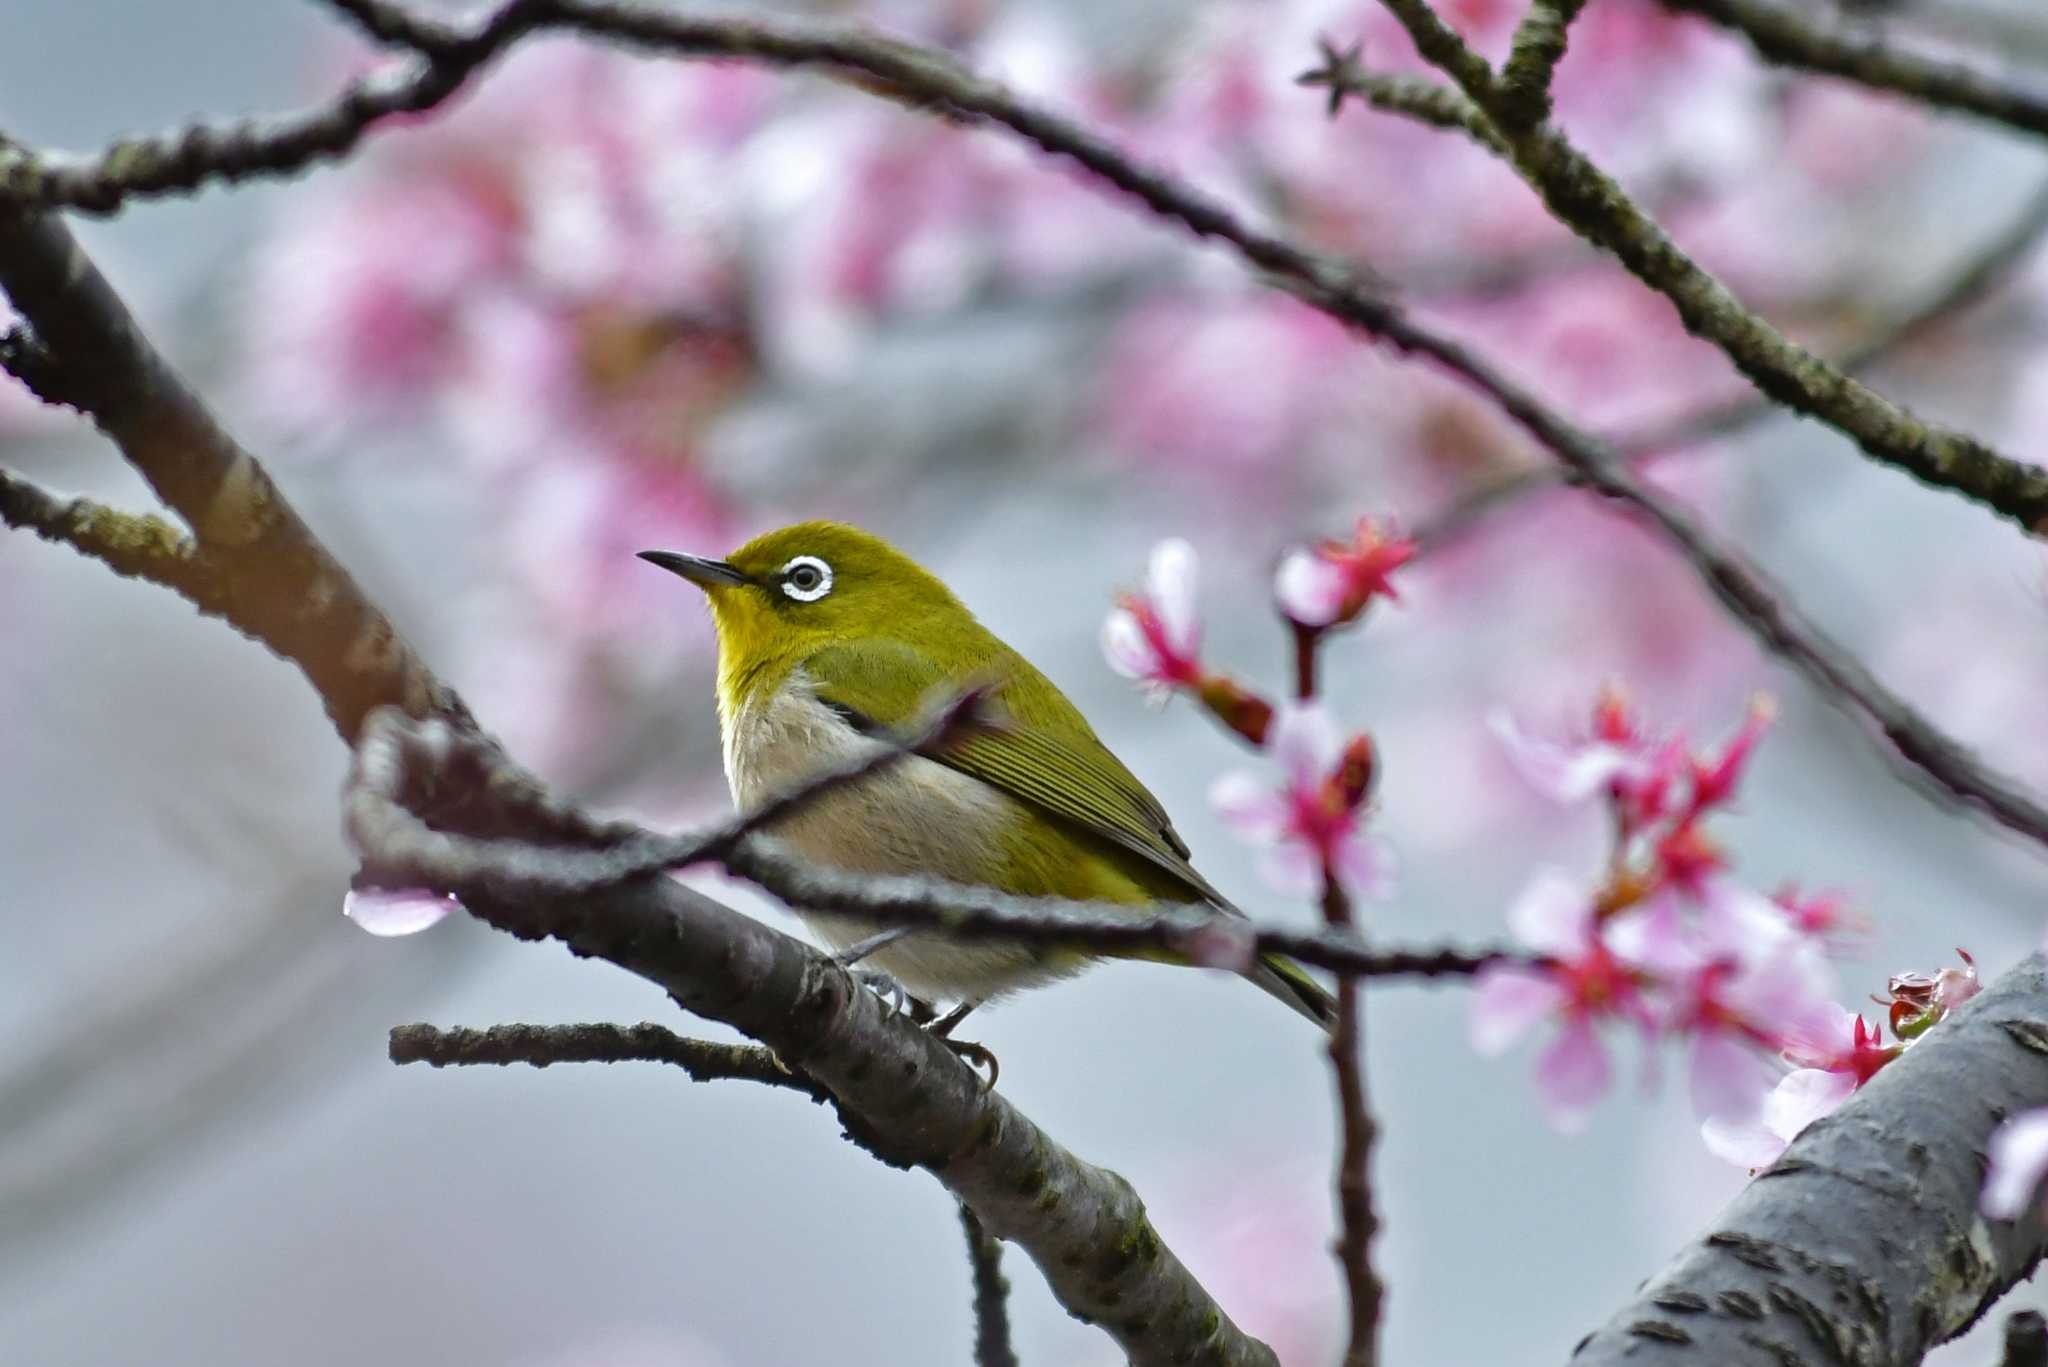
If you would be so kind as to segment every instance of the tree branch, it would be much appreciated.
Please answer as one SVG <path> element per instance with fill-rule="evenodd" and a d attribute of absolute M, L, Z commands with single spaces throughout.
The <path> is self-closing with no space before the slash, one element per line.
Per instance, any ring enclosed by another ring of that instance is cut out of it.
<path fill-rule="evenodd" d="M 1569 26 L 1586 4 L 1586 0 L 1533 0 L 1514 34 L 1509 55 L 1502 69 L 1496 114 L 1511 127 L 1532 128 L 1548 119 L 1552 110 L 1551 86 L 1556 66 L 1565 54 Z"/>
<path fill-rule="evenodd" d="M 1371 1242 L 1378 1229 L 1369 1167 L 1378 1130 L 1367 1098 L 1364 999 L 1356 978 L 1340 977 L 1336 988 L 1337 1021 L 1327 1046 L 1336 1081 L 1339 1139 L 1336 1188 L 1340 1220 L 1337 1255 L 1350 1309 L 1349 1334 L 1343 1359 L 1344 1367 L 1376 1367 L 1380 1359 L 1378 1339 L 1385 1289 L 1371 1262 Z M 1326 921 L 1333 929 L 1349 931 L 1353 924 L 1351 903 L 1326 860 L 1322 903 Z"/>
<path fill-rule="evenodd" d="M 2048 1101 L 2048 982 L 2038 955 L 2027 959 L 1935 1028 L 1832 1115 L 1807 1128 L 1777 1163 L 1762 1172 L 1700 1238 L 1575 1351 L 1572 1367 L 1654 1362 L 1739 1367 L 1780 1367 L 1792 1363 L 1855 1363 L 1859 1367 L 1915 1367 L 1931 1347 L 1964 1331 L 2039 1261 L 2048 1238 L 2036 1214 L 2016 1223 L 1986 1221 L 1977 1211 L 1987 1137 L 2004 1118 Z"/>
<path fill-rule="evenodd" d="M 1006 1300 L 1010 1287 L 1000 1268 L 1001 1245 L 983 1226 L 969 1207 L 963 1204 L 958 1207 L 968 1252 L 973 1286 L 973 1305 L 976 1324 L 974 1367 L 1018 1367 L 1018 1360 L 1012 1347 Z"/>
<path fill-rule="evenodd" d="M 1456 79 L 1464 93 L 1487 117 L 1508 149 L 1505 159 L 1542 198 L 1554 217 L 1587 240 L 1611 252 L 1633 275 L 1671 301 L 1688 330 L 1715 344 L 1760 391 L 1784 406 L 1816 418 L 1852 438 L 1867 455 L 1936 488 L 1958 493 L 1998 513 L 2033 535 L 2048 535 L 2048 470 L 2006 456 L 1966 433 L 1921 419 L 1794 342 L 1763 318 L 1745 308 L 1723 283 L 1691 259 L 1619 186 L 1551 124 L 1518 125 L 1502 104 L 1504 87 L 1487 66 L 1424 0 L 1383 0 L 1425 56 Z"/>
<path fill-rule="evenodd" d="M 1834 76 L 1905 96 L 1931 106 L 1978 117 L 2028 134 L 2048 135 L 2048 93 L 2010 85 L 1965 66 L 1896 49 L 1886 44 L 1867 27 L 1826 26 L 1773 0 L 1661 0 L 1667 9 L 1695 15 L 1745 36 L 1764 61 Z"/>

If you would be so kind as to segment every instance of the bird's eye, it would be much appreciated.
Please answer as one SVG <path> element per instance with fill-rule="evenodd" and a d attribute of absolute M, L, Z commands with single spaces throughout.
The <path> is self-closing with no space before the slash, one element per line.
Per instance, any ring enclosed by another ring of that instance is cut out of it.
<path fill-rule="evenodd" d="M 793 558 L 780 570 L 780 587 L 786 596 L 798 602 L 814 602 L 824 597 L 831 591 L 833 580 L 832 568 L 822 559 L 807 555 Z"/>

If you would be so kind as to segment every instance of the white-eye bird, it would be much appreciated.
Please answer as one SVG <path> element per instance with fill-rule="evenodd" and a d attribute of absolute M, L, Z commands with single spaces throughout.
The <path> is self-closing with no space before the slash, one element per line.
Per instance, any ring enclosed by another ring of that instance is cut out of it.
<path fill-rule="evenodd" d="M 849 785 L 825 793 L 771 824 L 770 832 L 810 860 L 851 873 L 934 876 L 1026 897 L 1055 897 L 1130 905 L 1189 904 L 1239 914 L 1197 871 L 1161 805 L 1097 737 L 1075 706 L 1030 663 L 984 628 L 940 580 L 877 536 L 841 523 L 807 522 L 764 534 L 720 561 L 662 550 L 641 557 L 696 583 L 708 596 L 719 650 L 717 697 L 726 777 L 741 813 L 869 750 L 878 732 L 902 730 L 947 689 L 983 688 L 1003 718 L 1001 726 L 975 730 L 931 756 L 911 755 Z M 956 941 L 934 932 L 906 934 L 873 951 L 869 962 L 918 998 L 968 1006 L 1079 971 L 1088 955 L 997 941 Z M 1335 1018 L 1332 999 L 1299 964 L 1268 955 L 1249 974 L 1258 985 L 1325 1028 Z M 798 910 L 812 931 L 840 951 L 872 939 L 878 927 L 849 917 Z"/>

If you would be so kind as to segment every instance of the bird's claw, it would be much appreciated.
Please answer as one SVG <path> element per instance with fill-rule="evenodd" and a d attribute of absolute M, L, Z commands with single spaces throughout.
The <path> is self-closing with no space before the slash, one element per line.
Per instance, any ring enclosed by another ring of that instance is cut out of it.
<path fill-rule="evenodd" d="M 986 1094 L 993 1090 L 999 1076 L 999 1063 L 992 1051 L 980 1043 L 956 1040 L 940 1035 L 940 1039 L 946 1046 L 979 1074 L 985 1069 L 987 1074 L 981 1081 L 981 1093 Z"/>
<path fill-rule="evenodd" d="M 851 971 L 855 981 L 880 998 L 887 1010 L 887 1014 L 892 1017 L 910 1010 L 915 1000 L 895 978 L 882 970 L 870 968 L 858 968 Z"/>

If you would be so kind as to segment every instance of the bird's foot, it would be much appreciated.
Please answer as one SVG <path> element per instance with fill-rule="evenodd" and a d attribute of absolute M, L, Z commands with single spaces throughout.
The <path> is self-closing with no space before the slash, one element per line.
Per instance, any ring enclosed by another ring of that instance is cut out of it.
<path fill-rule="evenodd" d="M 986 1073 L 981 1079 L 981 1091 L 985 1094 L 993 1090 L 999 1076 L 999 1061 L 990 1049 L 979 1043 L 952 1039 L 943 1035 L 938 1035 L 943 1044 L 978 1074 Z"/>
<path fill-rule="evenodd" d="M 979 1003 L 969 1000 L 958 1005 L 944 1015 L 926 1024 L 927 1031 L 941 1040 L 960 1058 L 979 1073 L 985 1069 L 986 1075 L 982 1088 L 985 1093 L 993 1089 L 999 1075 L 999 1063 L 995 1055 L 985 1046 L 975 1042 L 957 1041 L 950 1037 L 952 1031 Z"/>
<path fill-rule="evenodd" d="M 855 981 L 878 997 L 884 1005 L 890 1017 L 909 1012 L 914 1020 L 918 1020 L 916 1013 L 921 1004 L 892 976 L 878 969 L 866 968 L 855 968 L 850 970 Z"/>

